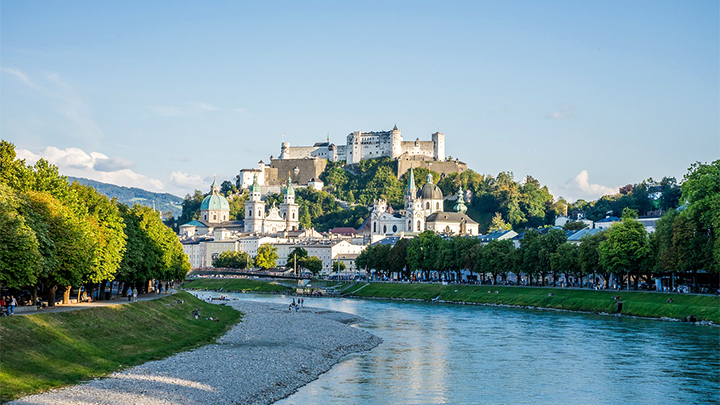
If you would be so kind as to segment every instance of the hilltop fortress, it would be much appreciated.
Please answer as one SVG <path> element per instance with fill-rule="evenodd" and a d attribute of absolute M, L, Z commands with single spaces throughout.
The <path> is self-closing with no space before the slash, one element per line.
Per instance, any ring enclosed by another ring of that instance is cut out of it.
<path fill-rule="evenodd" d="M 329 138 L 324 142 L 318 142 L 311 146 L 291 146 L 289 142 L 282 142 L 279 158 L 270 157 L 270 165 L 260 161 L 257 168 L 241 170 L 237 178 L 238 187 L 249 188 L 256 176 L 260 185 L 268 187 L 279 187 L 289 177 L 294 184 L 304 185 L 316 181 L 324 170 L 328 161 L 333 162 L 343 161 L 347 164 L 356 164 L 364 160 L 385 157 L 395 159 L 398 164 L 397 174 L 398 178 L 412 168 L 424 167 L 443 175 L 456 172 L 463 172 L 467 170 L 467 164 L 456 159 L 448 160 L 445 155 L 445 135 L 439 132 L 431 133 L 431 141 L 420 141 L 418 137 L 413 141 L 404 141 L 400 130 L 395 126 L 392 130 L 372 132 L 355 131 L 347 135 L 345 145 L 337 145 L 330 142 Z"/>
<path fill-rule="evenodd" d="M 431 141 L 404 141 L 400 130 L 396 126 L 390 131 L 369 132 L 357 131 L 347 134 L 346 145 L 336 145 L 328 141 L 308 146 L 292 146 L 287 142 L 282 143 L 281 152 L 279 159 L 300 159 L 317 157 L 331 161 L 344 161 L 348 164 L 356 164 L 363 160 L 382 157 L 399 158 L 420 156 L 429 160 L 441 161 L 445 160 L 445 135 L 439 132 L 431 134 Z"/>

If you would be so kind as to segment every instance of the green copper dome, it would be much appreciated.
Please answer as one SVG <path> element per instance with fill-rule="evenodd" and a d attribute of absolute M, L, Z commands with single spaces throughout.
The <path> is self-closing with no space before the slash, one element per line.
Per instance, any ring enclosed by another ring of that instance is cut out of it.
<path fill-rule="evenodd" d="M 226 198 L 220 194 L 219 188 L 214 180 L 211 186 L 211 194 L 205 197 L 201 204 L 201 210 L 224 210 L 229 211 L 229 204 Z"/>
<path fill-rule="evenodd" d="M 288 177 L 287 184 L 285 191 L 285 195 L 289 196 L 293 196 L 295 195 L 295 191 L 293 187 L 292 186 L 290 177 L 289 179 Z"/>

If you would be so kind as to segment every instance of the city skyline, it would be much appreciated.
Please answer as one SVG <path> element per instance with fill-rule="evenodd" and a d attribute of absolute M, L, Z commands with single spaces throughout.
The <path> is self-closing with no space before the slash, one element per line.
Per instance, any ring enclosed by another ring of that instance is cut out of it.
<path fill-rule="evenodd" d="M 30 161 L 42 156 L 60 167 L 63 174 L 184 196 L 196 189 L 207 191 L 212 178 L 231 179 L 242 169 L 279 154 L 281 142 L 307 146 L 326 139 L 343 145 L 348 132 L 389 130 L 396 124 L 406 140 L 427 140 L 434 131 L 446 133 L 446 154 L 460 159 L 476 172 L 493 175 L 511 170 L 517 180 L 532 174 L 557 197 L 595 199 L 626 184 L 672 175 L 680 181 L 692 162 L 716 160 L 720 154 L 718 3 L 701 1 L 692 3 L 656 2 L 577 4 L 570 2 L 460 3 L 402 2 L 349 5 L 322 2 L 255 4 L 228 2 L 201 4 L 167 2 L 108 4 L 83 3 L 3 3 L 1 7 L 0 109 L 2 138 L 15 143 L 19 154 Z"/>

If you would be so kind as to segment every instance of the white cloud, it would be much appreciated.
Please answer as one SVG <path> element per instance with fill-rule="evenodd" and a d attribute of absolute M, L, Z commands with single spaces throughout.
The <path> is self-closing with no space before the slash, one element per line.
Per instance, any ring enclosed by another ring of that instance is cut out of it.
<path fill-rule="evenodd" d="M 604 195 L 618 193 L 619 187 L 610 187 L 598 184 L 593 184 L 589 182 L 589 175 L 587 170 L 582 170 L 579 174 L 572 179 L 568 180 L 564 185 L 559 187 L 561 192 L 559 194 L 566 198 L 569 201 L 573 201 L 581 198 L 587 200 L 594 200 Z"/>
<path fill-rule="evenodd" d="M 147 108 L 154 114 L 167 117 L 198 115 L 202 113 L 221 110 L 219 108 L 206 103 L 198 102 L 190 102 L 186 107 L 168 106 L 148 106 Z"/>
<path fill-rule="evenodd" d="M 27 164 L 33 164 L 42 158 L 57 166 L 61 174 L 69 176 L 86 178 L 106 183 L 130 187 L 136 187 L 155 192 L 165 192 L 165 187 L 160 180 L 148 177 L 130 170 L 134 163 L 119 157 L 111 158 L 99 152 L 92 152 L 88 153 L 78 148 L 71 148 L 61 149 L 50 146 L 37 153 L 24 149 L 17 149 L 17 155 L 19 159 L 25 159 Z"/>
<path fill-rule="evenodd" d="M 576 116 L 575 113 L 575 107 L 571 105 L 567 104 L 561 104 L 563 103 L 557 105 L 557 109 L 546 114 L 544 119 L 561 120 L 571 118 Z"/>
<path fill-rule="evenodd" d="M 15 69 L 7 68 L 3 67 L 1 70 L 14 76 L 24 84 L 29 87 L 35 89 L 39 88 L 30 80 L 26 74 L 20 71 Z"/>
<path fill-rule="evenodd" d="M 179 188 L 193 190 L 198 189 L 202 190 L 207 187 L 206 182 L 202 176 L 198 175 L 191 175 L 183 172 L 177 171 L 172 171 L 170 177 L 170 183 Z"/>

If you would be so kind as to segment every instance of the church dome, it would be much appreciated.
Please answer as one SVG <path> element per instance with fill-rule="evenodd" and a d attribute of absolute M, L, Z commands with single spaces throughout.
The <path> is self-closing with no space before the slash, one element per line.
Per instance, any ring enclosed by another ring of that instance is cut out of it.
<path fill-rule="evenodd" d="M 226 198 L 222 195 L 213 193 L 205 197 L 205 198 L 202 202 L 201 206 L 201 210 L 225 210 L 229 211 L 229 204 Z"/>
<path fill-rule="evenodd" d="M 436 185 L 428 183 L 423 186 L 421 192 L 421 197 L 424 199 L 443 199 L 443 195 L 439 187 Z"/>
<path fill-rule="evenodd" d="M 432 175 L 429 172 L 426 184 L 422 186 L 421 193 L 421 199 L 431 199 L 435 200 L 439 199 L 443 199 L 443 195 L 439 187 L 433 183 Z"/>

